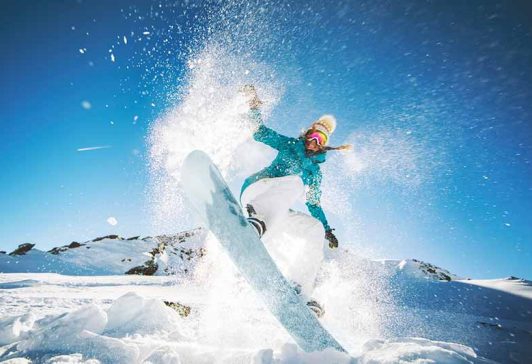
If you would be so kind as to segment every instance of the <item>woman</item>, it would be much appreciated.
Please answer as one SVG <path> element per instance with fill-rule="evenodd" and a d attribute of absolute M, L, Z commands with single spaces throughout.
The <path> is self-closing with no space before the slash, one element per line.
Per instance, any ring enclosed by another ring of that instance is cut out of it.
<path fill-rule="evenodd" d="M 277 150 L 278 154 L 270 165 L 246 179 L 241 190 L 241 202 L 248 214 L 248 219 L 264 242 L 270 233 L 281 230 L 286 226 L 299 223 L 303 228 L 296 234 L 308 244 L 304 251 L 305 267 L 291 277 L 287 277 L 295 282 L 296 288 L 309 298 L 323 255 L 323 237 L 328 240 L 330 248 L 338 248 L 338 242 L 320 204 L 322 176 L 319 165 L 325 161 L 327 151 L 349 149 L 350 146 L 328 147 L 329 138 L 336 126 L 335 118 L 326 114 L 316 121 L 298 138 L 284 136 L 265 126 L 262 121 L 260 111 L 261 102 L 253 86 L 247 85 L 242 89 L 249 99 L 250 115 L 257 127 L 253 135 L 254 139 Z M 306 205 L 312 218 L 293 212 L 290 208 L 304 193 L 306 197 Z M 320 315 L 324 311 L 311 306 L 317 302 L 311 301 L 308 305 Z"/>

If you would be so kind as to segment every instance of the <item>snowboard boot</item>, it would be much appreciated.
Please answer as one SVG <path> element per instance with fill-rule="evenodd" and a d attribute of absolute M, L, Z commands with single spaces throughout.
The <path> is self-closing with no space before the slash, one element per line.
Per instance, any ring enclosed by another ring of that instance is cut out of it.
<path fill-rule="evenodd" d="M 312 310 L 317 317 L 317 318 L 321 318 L 324 315 L 325 311 L 323 307 L 314 299 L 311 299 L 311 300 L 307 302 L 307 306 Z M 294 281 L 290 281 L 291 286 L 292 286 L 294 291 L 298 296 L 302 295 L 302 285 Z"/>
<path fill-rule="evenodd" d="M 307 302 L 307 306 L 314 312 L 317 317 L 317 318 L 321 318 L 324 315 L 325 311 L 323 307 L 315 300 L 311 300 Z"/>
<path fill-rule="evenodd" d="M 259 219 L 255 210 L 252 205 L 248 204 L 246 206 L 246 210 L 248 214 L 248 218 L 247 219 L 250 224 L 254 227 L 260 239 L 262 237 L 266 231 L 266 226 L 263 220 Z"/>

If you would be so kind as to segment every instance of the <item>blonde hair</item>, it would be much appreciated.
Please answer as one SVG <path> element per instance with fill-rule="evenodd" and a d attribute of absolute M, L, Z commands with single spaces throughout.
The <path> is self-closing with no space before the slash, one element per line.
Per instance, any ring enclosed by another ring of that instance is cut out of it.
<path fill-rule="evenodd" d="M 354 147 L 350 144 L 345 144 L 335 147 L 324 146 L 323 149 L 326 151 L 332 150 L 337 151 L 346 151 L 354 149 L 352 148 Z"/>

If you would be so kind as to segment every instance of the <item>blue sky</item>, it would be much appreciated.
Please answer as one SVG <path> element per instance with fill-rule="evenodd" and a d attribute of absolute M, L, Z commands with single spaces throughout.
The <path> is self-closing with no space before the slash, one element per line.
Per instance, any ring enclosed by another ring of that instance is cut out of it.
<path fill-rule="evenodd" d="M 271 125 L 290 135 L 301 123 L 283 121 L 296 119 L 311 120 L 317 113 L 332 112 L 341 122 L 334 140 L 343 140 L 353 133 L 379 130 L 400 131 L 410 128 L 414 139 L 426 146 L 423 158 L 431 169 L 421 187 L 411 190 L 382 180 L 356 190 L 352 202 L 360 232 L 355 247 L 370 243 L 393 258 L 418 257 L 466 276 L 489 278 L 513 275 L 532 278 L 532 173 L 531 81 L 532 55 L 530 8 L 525 2 L 347 1 L 328 6 L 317 1 L 278 5 L 264 2 L 263 18 L 254 30 L 267 40 L 251 50 L 285 80 L 286 94 L 272 115 Z M 201 46 L 205 39 L 212 2 L 196 2 L 171 7 L 148 1 L 114 2 L 96 1 L 3 1 L 0 5 L 1 50 L 0 67 L 0 168 L 0 249 L 9 251 L 22 242 L 34 242 L 42 249 L 112 233 L 125 236 L 157 234 L 149 222 L 146 193 L 149 177 L 145 139 L 150 125 L 168 104 L 168 92 L 181 83 L 187 47 Z M 330 218 L 344 232 L 345 216 Z M 78 147 L 111 146 L 106 149 L 78 152 Z M 113 227 L 105 221 L 113 215 L 119 224 Z M 260 8 L 250 3 L 249 10 L 256 12 Z M 91 102 L 89 110 L 81 106 L 84 101 Z M 234 20 L 217 26 L 230 27 Z M 156 45 L 156 52 L 145 51 Z"/>

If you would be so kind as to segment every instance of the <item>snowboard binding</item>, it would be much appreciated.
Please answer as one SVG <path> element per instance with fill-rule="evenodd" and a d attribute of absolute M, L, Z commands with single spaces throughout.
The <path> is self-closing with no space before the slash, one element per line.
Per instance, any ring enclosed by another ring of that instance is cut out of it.
<path fill-rule="evenodd" d="M 311 300 L 307 302 L 307 306 L 311 309 L 318 318 L 320 318 L 324 315 L 325 311 L 323 307 L 315 300 Z"/>
<path fill-rule="evenodd" d="M 249 204 L 247 204 L 245 208 L 248 215 L 247 221 L 255 228 L 260 239 L 263 236 L 266 231 L 266 225 L 263 220 L 259 219 L 255 210 L 253 206 Z"/>
<path fill-rule="evenodd" d="M 319 302 L 314 299 L 312 299 L 306 303 L 307 307 L 309 307 L 313 312 L 316 316 L 318 318 L 324 317 L 323 316 L 325 312 L 325 311 L 322 305 L 318 303 Z M 289 281 L 292 286 L 295 292 L 298 296 L 302 296 L 302 286 L 298 283 L 293 281 Z"/>

